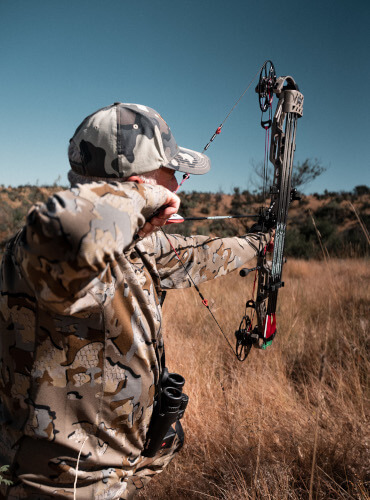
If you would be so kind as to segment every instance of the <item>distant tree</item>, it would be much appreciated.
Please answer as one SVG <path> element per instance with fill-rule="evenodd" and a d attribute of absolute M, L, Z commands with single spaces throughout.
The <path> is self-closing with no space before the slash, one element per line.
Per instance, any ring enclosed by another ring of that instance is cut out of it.
<path fill-rule="evenodd" d="M 235 215 L 237 214 L 241 214 L 243 209 L 243 202 L 240 191 L 239 187 L 234 187 L 234 193 L 231 202 L 230 213 Z"/>
<path fill-rule="evenodd" d="M 222 190 L 219 190 L 215 195 L 214 199 L 215 209 L 218 209 L 219 205 L 222 200 L 223 193 Z"/>
<path fill-rule="evenodd" d="M 248 190 L 244 190 L 242 193 L 242 195 L 244 198 L 246 203 L 248 204 L 253 202 L 254 200 L 252 193 Z"/>
<path fill-rule="evenodd" d="M 308 159 L 308 158 L 301 163 L 299 162 L 294 165 L 292 175 L 292 187 L 297 188 L 298 189 L 311 182 L 327 170 L 317 159 Z M 272 183 L 273 177 L 273 167 L 270 162 L 265 172 L 263 163 L 261 162 L 256 164 L 252 164 L 253 172 L 252 184 L 256 186 L 257 192 L 262 192 L 264 184 L 267 182 L 267 186 Z"/>
<path fill-rule="evenodd" d="M 296 188 L 300 188 L 305 185 L 311 182 L 327 170 L 327 168 L 321 165 L 317 159 L 307 159 L 302 163 L 298 162 L 294 167 L 292 175 L 292 186 Z"/>
<path fill-rule="evenodd" d="M 358 185 L 360 186 L 356 186 L 353 190 L 354 194 L 356 197 L 367 194 L 370 194 L 370 189 L 368 186 L 364 185 Z"/>

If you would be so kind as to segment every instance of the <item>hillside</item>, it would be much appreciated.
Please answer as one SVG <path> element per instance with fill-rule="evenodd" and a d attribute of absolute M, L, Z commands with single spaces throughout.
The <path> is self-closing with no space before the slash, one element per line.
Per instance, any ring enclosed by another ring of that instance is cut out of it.
<path fill-rule="evenodd" d="M 293 202 L 290 209 L 286 245 L 286 255 L 301 258 L 319 258 L 322 254 L 314 221 L 330 256 L 345 257 L 359 257 L 367 255 L 368 249 L 365 233 L 361 227 L 361 221 L 365 227 L 370 227 L 370 189 L 365 186 L 359 186 L 350 192 L 316 194 L 302 197 L 300 201 Z M 235 188 L 234 194 L 188 192 L 180 193 L 182 204 L 179 212 L 183 217 L 197 216 L 242 214 L 257 213 L 261 203 L 261 198 L 246 191 L 241 192 Z M 29 209 L 34 203 L 45 201 L 52 194 L 64 188 L 55 186 L 22 186 L 15 188 L 0 187 L 0 252 L 2 252 L 7 240 L 24 224 L 25 217 Z M 254 221 L 250 219 L 229 220 L 186 222 L 175 227 L 169 225 L 167 232 L 178 232 L 185 235 L 196 234 L 209 234 L 221 236 L 231 236 L 245 233 Z"/>

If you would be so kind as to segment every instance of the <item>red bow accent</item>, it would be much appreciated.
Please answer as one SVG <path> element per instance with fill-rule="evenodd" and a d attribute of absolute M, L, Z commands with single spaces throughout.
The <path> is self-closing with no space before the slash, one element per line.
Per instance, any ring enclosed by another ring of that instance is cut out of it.
<path fill-rule="evenodd" d="M 264 339 L 267 340 L 273 335 L 275 334 L 276 330 L 276 316 L 274 312 L 273 314 L 269 315 L 266 316 L 264 330 Z"/>

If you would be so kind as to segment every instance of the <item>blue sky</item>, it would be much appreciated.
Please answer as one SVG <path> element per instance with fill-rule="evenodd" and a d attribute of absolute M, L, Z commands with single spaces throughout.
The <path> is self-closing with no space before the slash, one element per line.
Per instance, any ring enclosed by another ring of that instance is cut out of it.
<path fill-rule="evenodd" d="M 306 188 L 306 192 L 329 190 L 349 190 L 358 184 L 370 184 L 368 115 L 370 110 L 369 91 L 370 1 L 270 1 L 257 2 L 237 0 L 130 0 L 3 0 L 0 4 L 1 79 L 0 84 L 1 119 L 0 124 L 0 183 L 6 186 L 30 183 L 51 184 L 61 176 L 60 182 L 65 183 L 68 169 L 67 148 L 69 139 L 82 119 L 93 111 L 116 101 L 141 103 L 157 109 L 168 122 L 177 141 L 181 146 L 201 150 L 265 59 L 272 59 L 279 75 L 290 74 L 295 78 L 305 96 L 304 116 L 298 123 L 296 159 L 317 158 L 329 170 Z M 260 113 L 253 85 L 225 125 L 222 133 L 208 150 L 213 169 L 206 176 L 191 176 L 185 190 L 219 191 L 229 192 L 236 186 L 245 189 L 251 188 L 252 164 L 263 160 L 264 133 L 260 125 Z"/>

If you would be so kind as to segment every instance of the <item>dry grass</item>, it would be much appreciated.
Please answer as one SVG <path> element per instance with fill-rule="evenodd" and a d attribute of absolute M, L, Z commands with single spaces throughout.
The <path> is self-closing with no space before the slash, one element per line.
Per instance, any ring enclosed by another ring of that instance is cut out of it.
<path fill-rule="evenodd" d="M 367 429 L 368 401 L 365 392 L 368 386 L 367 333 L 369 329 L 369 268 L 366 260 L 331 260 L 319 235 L 326 262 L 291 260 L 284 269 L 286 285 L 279 295 L 278 336 L 268 351 L 252 350 L 246 362 L 238 363 L 193 289 L 169 292 L 165 305 L 165 335 L 169 369 L 184 374 L 190 402 L 184 421 L 186 433 L 186 445 L 174 462 L 142 492 L 141 497 L 150 500 L 218 498 L 226 500 L 261 499 L 285 500 L 310 499 L 369 499 L 366 483 L 369 466 L 369 434 Z M 233 343 L 235 330 L 239 325 L 246 298 L 250 298 L 253 277 L 241 279 L 237 273 L 200 287 L 212 306 L 212 310 Z M 45 199 L 60 188 L 27 186 L 6 189 L 0 186 L 0 255 L 7 239 L 23 225 L 25 216 L 31 204 Z M 365 225 L 370 207 L 367 195 L 358 196 L 351 206 L 352 218 L 345 214 L 332 220 L 342 231 L 356 225 L 368 241 L 368 233 Z M 292 205 L 291 214 L 303 225 L 299 216 L 304 208 L 314 211 L 335 201 L 329 196 L 321 200 L 313 196 L 304 198 L 299 206 Z M 215 206 L 215 195 L 205 193 L 198 198 L 188 215 L 202 215 L 201 207 Z M 231 206 L 232 196 L 222 195 L 218 210 L 224 214 Z M 342 208 L 349 205 L 345 195 L 340 203 Z"/>
<path fill-rule="evenodd" d="M 266 351 L 252 350 L 246 362 L 240 363 L 235 358 L 193 289 L 170 292 L 165 305 L 165 333 L 169 368 L 184 375 L 190 402 L 184 421 L 186 433 L 186 445 L 175 461 L 141 493 L 141 498 L 152 499 L 289 499 L 367 499 L 366 481 L 369 465 L 369 437 L 366 420 L 366 396 L 368 365 L 366 357 L 370 272 L 364 260 L 330 260 L 326 263 L 313 261 L 289 261 L 284 270 L 286 286 L 280 293 L 280 307 L 278 317 L 279 333 L 272 346 Z M 251 292 L 252 277 L 242 279 L 236 273 L 202 286 L 216 316 L 227 332 L 231 341 L 240 319 L 245 299 Z"/>

